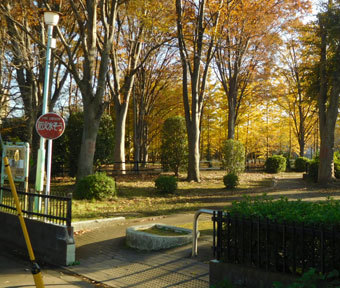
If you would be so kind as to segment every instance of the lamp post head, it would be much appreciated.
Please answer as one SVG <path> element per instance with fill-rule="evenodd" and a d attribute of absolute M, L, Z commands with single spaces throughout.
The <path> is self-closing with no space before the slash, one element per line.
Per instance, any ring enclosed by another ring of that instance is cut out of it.
<path fill-rule="evenodd" d="M 56 12 L 51 11 L 48 11 L 44 12 L 44 20 L 45 24 L 55 26 L 58 24 L 59 16 L 60 15 Z"/>

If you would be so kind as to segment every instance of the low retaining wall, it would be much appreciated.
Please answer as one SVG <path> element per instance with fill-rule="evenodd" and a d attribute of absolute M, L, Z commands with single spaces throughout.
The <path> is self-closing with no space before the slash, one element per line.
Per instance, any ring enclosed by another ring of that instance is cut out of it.
<path fill-rule="evenodd" d="M 292 275 L 288 275 L 283 273 L 277 273 L 269 272 L 261 270 L 236 264 L 226 263 L 219 262 L 218 260 L 212 260 L 209 264 L 209 285 L 217 285 L 226 280 L 233 284 L 240 285 L 249 288 L 256 288 L 260 287 L 267 288 L 273 288 L 273 282 L 280 282 L 287 285 L 292 283 L 296 281 L 297 277 Z"/>
<path fill-rule="evenodd" d="M 25 221 L 32 245 L 35 256 L 39 262 L 45 262 L 51 264 L 64 266 L 66 265 L 70 265 L 75 262 L 75 244 L 73 236 L 73 227 L 60 226 L 55 224 L 45 223 L 31 219 L 25 218 Z M 18 216 L 1 212 L 0 213 L 0 237 L 1 245 L 12 249 L 16 249 L 21 251 L 26 252 L 27 250 L 23 234 L 18 217 Z"/>

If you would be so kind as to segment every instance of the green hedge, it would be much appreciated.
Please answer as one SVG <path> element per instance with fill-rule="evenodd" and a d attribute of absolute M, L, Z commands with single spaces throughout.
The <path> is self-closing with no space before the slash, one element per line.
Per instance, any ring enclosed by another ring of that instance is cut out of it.
<path fill-rule="evenodd" d="M 239 177 L 234 173 L 229 173 L 223 177 L 223 181 L 226 188 L 229 189 L 234 189 L 239 183 Z"/>
<path fill-rule="evenodd" d="M 179 172 L 179 171 L 186 168 L 188 159 L 188 147 L 186 131 L 186 125 L 185 118 L 178 116 L 174 116 L 176 117 L 171 117 L 165 120 L 161 133 L 161 138 L 162 142 L 161 147 L 161 159 L 162 167 L 164 171 L 173 171 L 177 177 Z"/>
<path fill-rule="evenodd" d="M 319 160 L 317 157 L 309 162 L 308 171 L 308 176 L 315 182 L 319 181 L 318 180 L 318 174 Z"/>
<path fill-rule="evenodd" d="M 310 202 L 298 200 L 296 201 L 290 201 L 286 198 L 282 198 L 278 200 L 275 200 L 265 195 L 264 196 L 253 198 L 247 197 L 243 200 L 238 202 L 233 202 L 231 207 L 225 208 L 233 215 L 238 215 L 248 217 L 254 217 L 267 218 L 281 222 L 285 221 L 290 222 L 316 224 L 340 224 L 340 201 L 330 199 L 322 202 Z"/>
<path fill-rule="evenodd" d="M 266 162 L 265 163 L 265 168 L 266 172 L 271 173 L 277 173 L 282 172 L 286 170 L 286 159 L 284 156 L 280 155 L 274 155 L 272 156 L 267 158 Z"/>
<path fill-rule="evenodd" d="M 73 195 L 75 199 L 82 199 L 93 200 L 91 199 L 101 200 L 109 198 L 115 198 L 117 195 L 116 191 L 116 187 L 114 179 L 108 176 L 104 173 L 94 173 L 96 174 L 89 175 L 83 178 L 77 183 L 75 191 Z"/>
<path fill-rule="evenodd" d="M 158 192 L 164 193 L 165 194 L 174 193 L 177 188 L 177 178 L 173 176 L 160 175 L 155 181 L 155 186 Z"/>
<path fill-rule="evenodd" d="M 295 161 L 295 171 L 300 172 L 306 172 L 307 170 L 307 165 L 308 165 L 310 160 L 308 158 L 304 157 L 298 157 Z"/>

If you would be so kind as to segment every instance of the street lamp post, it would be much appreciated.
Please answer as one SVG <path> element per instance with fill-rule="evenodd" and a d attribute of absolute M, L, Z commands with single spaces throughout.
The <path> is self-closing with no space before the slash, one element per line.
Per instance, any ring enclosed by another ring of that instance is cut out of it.
<path fill-rule="evenodd" d="M 57 25 L 59 18 L 59 14 L 51 11 L 44 12 L 44 21 L 48 28 L 48 34 L 46 54 L 45 67 L 45 74 L 43 95 L 43 99 L 42 114 L 47 114 L 48 104 L 48 99 L 50 71 L 51 48 L 53 27 Z M 36 178 L 35 189 L 38 193 L 43 191 L 44 183 L 45 159 L 46 152 L 45 147 L 45 138 L 40 137 L 40 147 L 38 151 L 37 165 L 36 172 Z"/>

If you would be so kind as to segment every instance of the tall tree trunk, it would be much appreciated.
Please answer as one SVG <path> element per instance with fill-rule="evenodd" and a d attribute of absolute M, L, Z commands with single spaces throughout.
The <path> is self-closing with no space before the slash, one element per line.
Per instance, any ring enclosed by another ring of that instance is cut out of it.
<path fill-rule="evenodd" d="M 126 172 L 125 153 L 125 133 L 126 121 L 128 109 L 128 102 L 127 104 L 126 102 L 119 106 L 120 107 L 115 106 L 116 119 L 115 134 L 114 160 L 115 164 L 114 165 L 114 169 L 119 173 L 125 174 Z"/>
<path fill-rule="evenodd" d="M 234 139 L 235 135 L 235 122 L 236 106 L 235 108 L 236 100 L 235 93 L 237 93 L 237 92 L 233 90 L 229 90 L 228 99 L 228 139 Z"/>
<path fill-rule="evenodd" d="M 95 151 L 96 144 L 96 140 L 98 132 L 101 115 L 95 115 L 98 113 L 94 113 L 95 109 L 91 108 L 88 108 L 88 111 L 91 111 L 93 113 L 84 113 L 84 125 L 80 152 L 78 160 L 77 181 L 88 175 L 93 174 L 93 163 Z"/>
<path fill-rule="evenodd" d="M 324 18 L 328 14 L 324 14 L 319 16 L 321 42 L 320 59 L 320 92 L 318 101 L 319 107 L 320 147 L 320 162 L 318 172 L 318 182 L 321 184 L 326 184 L 332 181 L 334 173 L 333 157 L 334 149 L 334 140 L 335 126 L 338 113 L 340 88 L 339 86 L 340 80 L 340 70 L 339 66 L 340 58 L 340 45 L 338 45 L 332 60 L 337 63 L 335 70 L 332 73 L 331 78 L 329 83 L 330 89 L 328 87 L 327 68 L 327 31 L 326 33 Z M 329 89 L 329 98 L 327 93 Z"/>
<path fill-rule="evenodd" d="M 299 139 L 299 153 L 300 157 L 304 157 L 305 142 L 304 139 L 301 138 L 304 138 L 302 134 Z"/>
<path fill-rule="evenodd" d="M 200 176 L 199 166 L 200 156 L 199 148 L 200 132 L 200 120 L 202 113 L 204 98 L 205 87 L 210 63 L 214 54 L 215 36 L 209 37 L 209 43 L 204 43 L 206 22 L 206 0 L 197 1 L 197 6 L 194 34 L 194 43 L 187 43 L 183 28 L 184 22 L 182 0 L 176 0 L 177 28 L 177 36 L 181 61 L 183 82 L 182 86 L 185 115 L 188 138 L 189 151 L 188 160 L 188 176 L 186 180 L 200 182 Z M 215 29 L 219 20 L 221 5 L 211 20 Z M 189 103 L 189 90 L 188 88 L 189 82 L 191 87 L 191 106 Z M 186 48 L 193 44 L 193 52 Z M 190 81 L 187 80 L 190 74 Z M 212 33 L 217 32 L 214 29 Z"/>
<path fill-rule="evenodd" d="M 200 181 L 199 164 L 200 160 L 199 141 L 200 136 L 199 123 L 198 117 L 196 117 L 196 121 L 193 121 L 190 125 L 190 127 L 188 131 L 188 145 L 189 149 L 188 168 L 188 175 L 187 177 L 188 181 L 193 181 L 198 182 Z"/>

